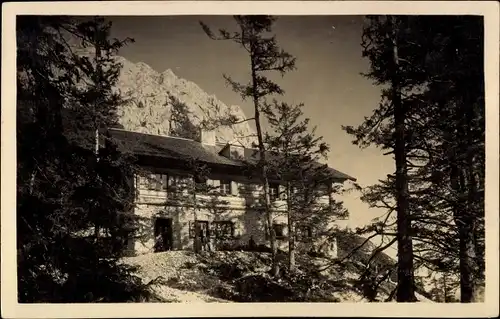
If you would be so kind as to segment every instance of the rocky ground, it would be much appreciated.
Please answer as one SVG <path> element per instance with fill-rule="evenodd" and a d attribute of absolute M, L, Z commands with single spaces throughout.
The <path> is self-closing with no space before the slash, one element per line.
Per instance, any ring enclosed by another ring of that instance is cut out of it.
<path fill-rule="evenodd" d="M 297 261 L 298 267 L 297 273 L 291 275 L 284 272 L 279 280 L 272 279 L 267 273 L 269 269 L 270 257 L 268 253 L 252 252 L 213 252 L 196 255 L 192 252 L 182 251 L 172 251 L 125 258 L 123 261 L 127 264 L 139 267 L 138 275 L 145 283 L 149 283 L 152 290 L 161 302 L 203 303 L 212 302 L 330 302 L 367 302 L 356 283 L 359 274 L 351 270 L 331 267 L 326 270 L 318 271 L 325 268 L 325 260 L 304 256 L 299 257 Z M 379 294 L 378 299 L 382 300 L 386 298 L 389 292 L 387 287 Z M 422 301 L 426 301 L 424 297 L 418 296 Z"/>

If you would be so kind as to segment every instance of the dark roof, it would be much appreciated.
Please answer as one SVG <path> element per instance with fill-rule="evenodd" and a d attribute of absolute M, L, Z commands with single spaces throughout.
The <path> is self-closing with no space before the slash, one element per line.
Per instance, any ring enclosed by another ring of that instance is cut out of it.
<path fill-rule="evenodd" d="M 184 160 L 195 159 L 210 164 L 214 164 L 234 166 L 244 166 L 246 162 L 257 163 L 256 149 L 244 148 L 244 159 L 231 159 L 219 154 L 221 150 L 226 146 L 222 145 L 211 145 L 203 144 L 197 141 L 183 138 L 154 135 L 117 129 L 108 129 L 109 133 L 121 151 L 128 152 L 138 155 L 142 155 L 173 159 Z M 329 168 L 334 178 L 345 180 L 349 179 L 356 181 L 353 177 L 338 171 L 332 168 Z"/>
<path fill-rule="evenodd" d="M 138 155 L 145 155 L 173 159 L 186 160 L 194 158 L 205 163 L 209 163 L 227 165 L 240 165 L 242 164 L 217 154 L 220 147 L 203 144 L 193 140 L 181 138 L 155 135 L 147 134 L 116 129 L 110 129 L 109 133 L 121 151 L 128 152 Z"/>
<path fill-rule="evenodd" d="M 243 154 L 244 152 L 244 160 L 251 163 L 255 163 L 258 161 L 259 155 L 258 150 L 253 148 L 245 148 Z M 331 167 L 328 167 L 329 172 L 333 177 L 337 179 L 348 180 L 356 181 L 356 179 Z M 268 159 L 276 159 L 279 163 L 279 155 L 268 154 Z M 316 167 L 319 167 L 325 164 L 319 164 L 321 163 L 316 162 Z M 234 146 L 237 147 L 241 147 L 239 146 Z"/>

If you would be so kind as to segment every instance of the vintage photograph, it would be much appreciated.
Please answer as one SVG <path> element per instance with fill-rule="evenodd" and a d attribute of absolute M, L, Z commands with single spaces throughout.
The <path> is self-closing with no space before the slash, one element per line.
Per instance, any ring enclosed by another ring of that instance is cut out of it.
<path fill-rule="evenodd" d="M 16 20 L 16 219 L 17 299 L 19 303 L 312 303 L 474 303 L 485 302 L 485 127 L 484 16 L 474 15 L 161 15 L 154 16 L 68 15 L 17 15 Z"/>

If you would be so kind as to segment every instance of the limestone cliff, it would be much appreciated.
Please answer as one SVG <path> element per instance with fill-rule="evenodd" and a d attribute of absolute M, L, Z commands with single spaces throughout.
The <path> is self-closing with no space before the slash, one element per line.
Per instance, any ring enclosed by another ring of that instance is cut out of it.
<path fill-rule="evenodd" d="M 118 83 L 117 88 L 128 102 L 119 110 L 120 123 L 124 129 L 145 133 L 163 135 L 168 135 L 169 132 L 173 101 L 179 101 L 186 106 L 187 117 L 197 126 L 203 119 L 214 119 L 232 114 L 240 120 L 245 119 L 245 115 L 238 105 L 229 107 L 212 95 L 208 94 L 194 83 L 178 77 L 169 69 L 161 73 L 154 70 L 146 64 L 141 62 L 135 64 L 122 57 L 116 57 L 123 66 Z M 247 122 L 245 122 L 229 126 L 220 126 L 215 129 L 217 142 L 228 142 L 237 140 L 246 145 L 250 145 L 253 139 L 250 135 L 255 134 Z"/>
<path fill-rule="evenodd" d="M 119 121 L 124 129 L 144 133 L 163 135 L 169 135 L 173 103 L 182 104 L 184 114 L 195 127 L 203 120 L 212 120 L 232 115 L 239 120 L 245 120 L 245 115 L 239 106 L 228 106 L 214 96 L 207 93 L 196 84 L 177 76 L 169 69 L 161 73 L 153 69 L 144 62 L 134 63 L 121 56 L 115 56 L 116 60 L 123 66 L 121 70 L 116 88 L 127 101 L 118 111 Z M 215 130 L 216 140 L 221 143 L 228 142 L 239 142 L 248 147 L 255 139 L 255 133 L 248 122 L 227 126 L 218 126 Z M 90 47 L 83 47 L 81 43 L 72 36 L 64 35 L 66 42 L 72 47 L 72 51 L 78 55 L 92 56 L 94 50 Z"/>

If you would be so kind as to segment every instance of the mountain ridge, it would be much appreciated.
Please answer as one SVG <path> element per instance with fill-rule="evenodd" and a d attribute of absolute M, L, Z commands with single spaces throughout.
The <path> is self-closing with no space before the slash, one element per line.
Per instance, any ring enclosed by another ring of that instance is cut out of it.
<path fill-rule="evenodd" d="M 135 63 L 116 53 L 113 58 L 122 66 L 115 88 L 126 101 L 117 111 L 118 121 L 123 129 L 135 132 L 170 136 L 170 125 L 172 121 L 172 103 L 184 104 L 182 109 L 187 113 L 182 115 L 189 120 L 191 126 L 199 128 L 202 121 L 226 118 L 230 115 L 240 123 L 232 125 L 220 125 L 214 129 L 217 143 L 240 143 L 245 146 L 251 146 L 255 139 L 255 132 L 245 120 L 246 116 L 240 107 L 236 105 L 228 106 L 213 94 L 209 94 L 194 82 L 177 76 L 170 68 L 160 73 L 143 61 Z M 70 34 L 53 34 L 63 37 L 73 53 L 79 56 L 87 56 L 92 64 L 95 50 L 91 47 L 85 46 L 80 41 Z M 85 85 L 83 80 L 80 85 Z"/>
<path fill-rule="evenodd" d="M 240 121 L 247 118 L 239 106 L 232 105 L 228 106 L 221 101 L 213 94 L 209 94 L 193 82 L 177 76 L 170 68 L 160 73 L 144 62 L 134 63 L 121 56 L 115 56 L 116 61 L 120 63 L 122 67 L 116 88 L 127 102 L 118 110 L 119 122 L 124 129 L 136 132 L 161 135 L 169 135 L 172 117 L 172 106 L 175 100 L 186 106 L 187 116 L 194 126 L 199 126 L 203 120 L 211 120 L 232 115 Z M 221 126 L 215 128 L 216 141 L 220 143 L 239 142 L 249 147 L 253 141 L 255 133 L 248 123 L 244 122 L 233 125 Z"/>

